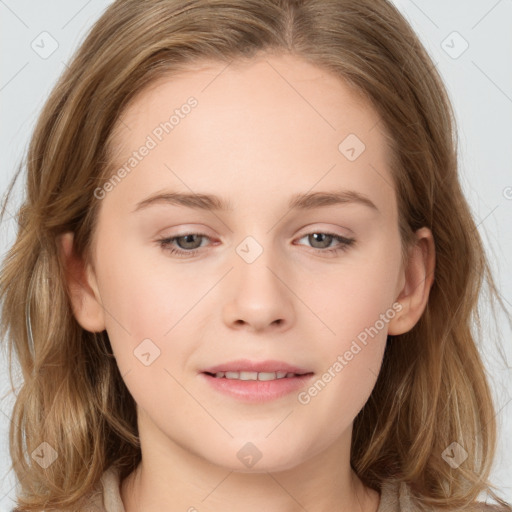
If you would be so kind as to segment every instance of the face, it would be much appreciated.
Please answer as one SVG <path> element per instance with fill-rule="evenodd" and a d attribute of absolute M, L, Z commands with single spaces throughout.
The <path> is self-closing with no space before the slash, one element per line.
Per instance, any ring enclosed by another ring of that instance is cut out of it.
<path fill-rule="evenodd" d="M 116 126 L 114 142 L 116 155 L 113 178 L 95 193 L 100 206 L 88 282 L 96 307 L 85 302 L 77 317 L 88 330 L 106 329 L 123 379 L 137 404 L 141 439 L 164 453 L 184 450 L 214 464 L 242 471 L 282 470 L 293 467 L 338 445 L 349 446 L 353 421 L 371 394 L 381 365 L 387 334 L 405 330 L 406 308 L 397 300 L 403 295 L 407 276 L 401 261 L 397 203 L 388 164 L 388 150 L 379 117 L 365 101 L 334 76 L 294 57 L 274 56 L 228 65 L 210 62 L 154 84 L 131 103 Z"/>

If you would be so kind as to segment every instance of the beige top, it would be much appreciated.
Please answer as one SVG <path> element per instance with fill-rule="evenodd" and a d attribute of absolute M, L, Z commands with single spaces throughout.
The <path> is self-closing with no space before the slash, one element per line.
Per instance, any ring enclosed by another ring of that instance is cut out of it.
<path fill-rule="evenodd" d="M 120 479 L 117 471 L 112 467 L 105 471 L 100 481 L 99 490 L 90 500 L 85 512 L 125 512 L 120 493 Z M 380 494 L 380 503 L 377 512 L 419 512 L 423 510 L 414 505 L 411 499 L 408 486 L 404 483 L 398 484 L 399 483 L 389 481 L 383 483 Z M 487 511 L 498 510 L 492 506 L 482 503 L 469 510 L 480 511 Z"/>

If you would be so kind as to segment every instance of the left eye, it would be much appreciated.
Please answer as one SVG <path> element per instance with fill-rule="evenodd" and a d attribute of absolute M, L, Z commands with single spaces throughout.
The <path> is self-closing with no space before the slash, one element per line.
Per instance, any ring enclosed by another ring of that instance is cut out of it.
<path fill-rule="evenodd" d="M 200 233 L 188 233 L 178 236 L 159 239 L 157 241 L 162 248 L 172 254 L 182 257 L 189 257 L 196 254 L 201 246 L 201 242 L 203 238 L 210 239 L 207 235 Z M 312 248 L 322 253 L 337 253 L 341 251 L 346 251 L 349 247 L 355 243 L 355 239 L 343 237 L 334 233 L 318 232 L 313 232 L 300 237 L 299 240 L 306 238 L 313 243 L 321 246 Z M 338 241 L 338 245 L 332 248 L 328 248 L 334 240 Z"/>
<path fill-rule="evenodd" d="M 349 246 L 355 242 L 355 239 L 342 237 L 333 233 L 317 232 L 312 232 L 314 233 L 307 234 L 301 238 L 308 238 L 308 241 L 314 241 L 314 243 L 320 243 L 320 247 L 312 247 L 321 251 L 322 252 L 335 253 L 339 251 L 347 250 Z M 326 244 L 328 247 L 333 240 L 337 240 L 339 243 L 339 245 L 332 248 L 326 250 L 322 250 L 327 248 L 323 245 Z"/>

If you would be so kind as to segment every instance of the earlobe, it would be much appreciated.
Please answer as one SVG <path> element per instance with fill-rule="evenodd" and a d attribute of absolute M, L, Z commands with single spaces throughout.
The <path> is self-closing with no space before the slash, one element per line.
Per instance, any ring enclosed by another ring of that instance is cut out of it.
<path fill-rule="evenodd" d="M 430 290 L 434 279 L 435 259 L 435 247 L 433 237 L 430 229 L 424 227 L 416 231 L 416 244 L 410 249 L 408 261 L 404 270 L 403 285 L 399 291 L 396 301 L 400 303 L 402 307 L 400 311 L 389 323 L 388 335 L 398 335 L 410 331 L 418 321 L 426 307 L 428 301 Z"/>
<path fill-rule="evenodd" d="M 100 332 L 105 330 L 105 320 L 104 311 L 98 289 L 95 274 L 90 266 L 85 266 L 83 260 L 74 253 L 73 246 L 73 241 L 74 237 L 72 232 L 67 232 L 59 237 L 57 241 L 64 270 L 65 277 L 73 313 L 78 323 L 86 330 L 92 332 Z"/>

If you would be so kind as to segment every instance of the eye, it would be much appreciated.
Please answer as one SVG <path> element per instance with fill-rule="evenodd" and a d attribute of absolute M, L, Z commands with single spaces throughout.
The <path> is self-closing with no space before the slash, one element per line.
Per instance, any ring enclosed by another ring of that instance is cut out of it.
<path fill-rule="evenodd" d="M 309 242 L 313 244 L 313 248 L 323 253 L 336 254 L 342 251 L 346 251 L 349 247 L 355 243 L 355 239 L 340 236 L 333 233 L 321 232 L 320 231 L 307 234 L 298 240 L 307 238 Z M 332 248 L 328 248 L 333 241 L 338 241 L 338 245 Z"/>
<path fill-rule="evenodd" d="M 171 254 L 183 257 L 188 257 L 196 254 L 201 244 L 197 242 L 198 239 L 209 238 L 207 235 L 200 233 L 187 233 L 177 236 L 164 238 L 156 240 L 163 249 Z M 173 245 L 175 241 L 179 248 Z"/>

